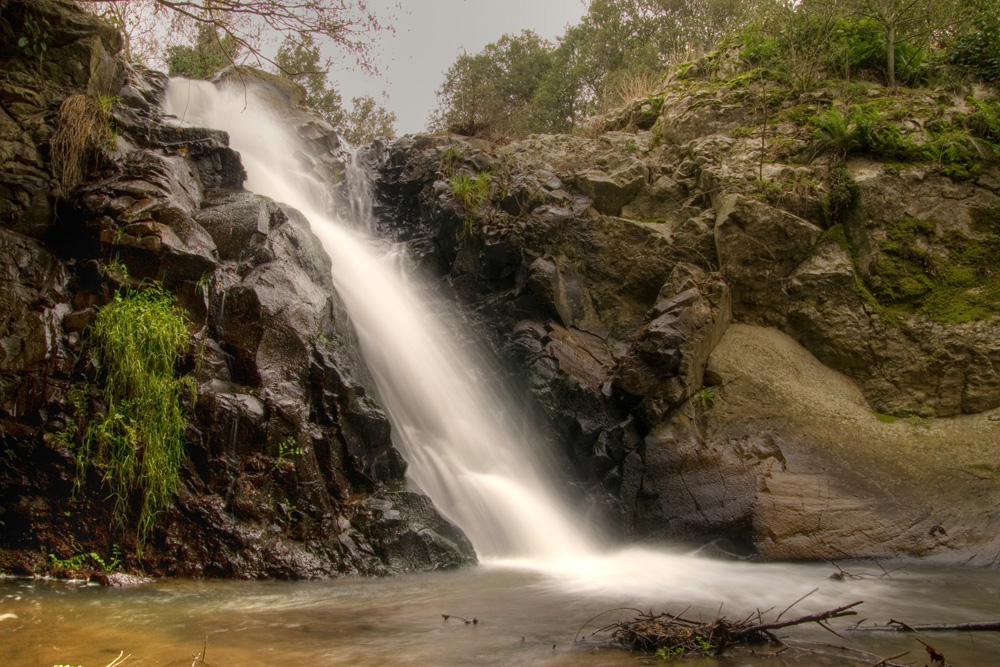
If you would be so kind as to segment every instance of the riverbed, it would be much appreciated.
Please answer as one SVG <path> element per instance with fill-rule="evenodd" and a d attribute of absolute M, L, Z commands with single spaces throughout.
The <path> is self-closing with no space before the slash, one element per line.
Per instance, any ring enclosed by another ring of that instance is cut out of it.
<path fill-rule="evenodd" d="M 128 667 L 189 665 L 204 650 L 206 664 L 250 667 L 278 665 L 340 666 L 411 665 L 643 665 L 643 656 L 607 646 L 608 633 L 592 634 L 611 622 L 636 615 L 619 607 L 679 613 L 711 620 L 720 612 L 731 619 L 774 606 L 770 619 L 801 596 L 818 589 L 784 615 L 787 619 L 862 600 L 859 617 L 883 624 L 892 617 L 910 624 L 996 619 L 1000 616 L 1000 573 L 986 570 L 936 569 L 853 563 L 839 566 L 862 579 L 830 580 L 834 565 L 741 564 L 677 556 L 669 563 L 675 571 L 634 571 L 634 578 L 607 571 L 585 580 L 568 567 L 561 574 L 512 562 L 489 563 L 467 569 L 373 579 L 350 578 L 308 582 L 163 581 L 136 587 L 115 589 L 74 583 L 7 580 L 0 585 L 0 664 L 27 667 L 61 665 L 104 667 L 124 650 Z M 826 654 L 843 654 L 828 645 L 845 645 L 883 657 L 911 651 L 902 661 L 922 665 L 929 662 L 923 647 L 912 636 L 845 633 L 852 619 L 832 621 L 841 638 L 812 625 L 787 629 L 780 633 L 798 645 Z M 1000 653 L 1000 633 L 930 633 L 921 635 L 954 665 L 992 665 Z M 770 658 L 778 649 L 767 646 L 719 661 L 702 659 L 680 664 L 742 666 L 755 665 L 872 664 L 791 650 Z M 626 565 L 639 566 L 645 554 L 640 549 Z M 624 593 L 616 594 L 612 585 L 617 578 Z"/>

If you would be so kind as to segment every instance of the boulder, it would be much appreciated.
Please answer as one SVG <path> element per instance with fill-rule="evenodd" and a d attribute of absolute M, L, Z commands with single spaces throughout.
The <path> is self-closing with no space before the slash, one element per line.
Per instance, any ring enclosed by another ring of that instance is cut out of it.
<path fill-rule="evenodd" d="M 737 194 L 717 197 L 716 207 L 715 239 L 721 270 L 732 286 L 734 314 L 746 321 L 770 321 L 785 310 L 787 300 L 783 287 L 793 270 L 808 257 L 823 231 L 819 227 L 793 215 Z"/>

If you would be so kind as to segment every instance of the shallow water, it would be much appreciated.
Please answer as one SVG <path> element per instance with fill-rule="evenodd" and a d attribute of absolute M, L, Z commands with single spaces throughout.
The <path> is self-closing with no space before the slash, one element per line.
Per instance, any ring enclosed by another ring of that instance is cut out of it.
<path fill-rule="evenodd" d="M 102 667 L 124 650 L 130 667 L 188 665 L 207 643 L 206 664 L 252 667 L 270 665 L 553 665 L 641 665 L 640 655 L 599 645 L 607 636 L 590 634 L 615 619 L 630 617 L 630 612 L 608 611 L 620 606 L 679 612 L 691 605 L 686 615 L 714 619 L 722 600 L 724 617 L 741 617 L 755 608 L 748 591 L 761 594 L 761 605 L 780 610 L 814 587 L 821 589 L 786 614 L 786 619 L 865 599 L 860 615 L 882 623 L 893 617 L 911 623 L 968 621 L 1000 617 L 1000 573 L 989 571 L 935 570 L 908 567 L 888 578 L 838 582 L 827 579 L 833 568 L 827 565 L 748 565 L 681 559 L 692 569 L 679 575 L 688 585 L 675 594 L 655 585 L 644 594 L 614 595 L 608 590 L 580 591 L 573 576 L 562 578 L 494 563 L 457 571 L 400 576 L 387 579 L 346 579 L 318 582 L 169 581 L 130 589 L 110 589 L 72 584 L 6 581 L 0 587 L 0 664 L 48 667 L 58 664 Z M 927 664 L 923 647 L 910 636 L 832 635 L 812 625 L 782 631 L 784 636 L 800 641 L 850 645 L 884 657 L 911 650 L 904 662 Z M 947 633 L 922 636 L 955 665 L 994 665 L 1000 652 L 1000 633 Z M 777 658 L 743 655 L 721 661 L 697 660 L 682 664 L 747 666 L 752 665 L 871 664 L 787 651 Z M 869 565 L 844 566 L 852 572 L 881 572 Z M 839 631 L 851 624 L 847 619 L 831 622 Z M 479 619 L 479 624 L 464 624 L 459 617 Z M 759 654 L 773 653 L 776 649 L 764 647 Z"/>

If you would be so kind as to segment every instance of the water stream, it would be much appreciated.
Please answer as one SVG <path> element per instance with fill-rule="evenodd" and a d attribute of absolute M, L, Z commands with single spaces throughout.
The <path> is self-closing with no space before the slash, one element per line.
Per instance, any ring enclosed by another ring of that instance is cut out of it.
<path fill-rule="evenodd" d="M 378 581 L 349 580 L 309 583 L 166 582 L 127 591 L 15 582 L 1 587 L 0 664 L 49 666 L 61 662 L 103 666 L 122 649 L 134 654 L 132 665 L 187 665 L 209 635 L 208 664 L 275 665 L 480 664 L 633 665 L 634 656 L 573 641 L 578 628 L 594 615 L 617 606 L 682 610 L 711 617 L 722 607 L 732 616 L 742 616 L 755 608 L 782 607 L 816 588 L 796 609 L 804 614 L 864 599 L 870 618 L 906 617 L 911 622 L 972 620 L 999 615 L 1000 575 L 994 572 L 926 571 L 848 582 L 830 581 L 830 566 L 722 562 L 657 548 L 603 549 L 550 485 L 551 474 L 536 442 L 477 368 L 481 360 L 457 344 L 424 301 L 428 291 L 413 285 L 394 261 L 366 238 L 370 223 L 355 230 L 326 214 L 326 191 L 319 179 L 301 169 L 296 137 L 249 93 L 220 91 L 206 82 L 172 81 L 165 108 L 189 123 L 226 130 L 248 173 L 247 188 L 301 210 L 331 257 L 333 280 L 355 326 L 363 354 L 409 465 L 408 479 L 467 533 L 484 565 L 458 572 L 415 575 Z M 998 638 L 953 636 L 941 642 L 953 663 L 971 664 L 1000 650 Z M 860 645 L 884 656 L 914 642 L 896 638 L 865 638 Z M 444 612 L 483 620 L 475 626 L 441 618 Z M 805 639 L 837 640 L 821 630 L 805 630 Z M 351 208 L 369 216 L 371 205 L 360 201 Z M 752 664 L 752 658 L 737 658 L 724 664 Z M 591 632 L 615 617 L 588 625 Z"/>

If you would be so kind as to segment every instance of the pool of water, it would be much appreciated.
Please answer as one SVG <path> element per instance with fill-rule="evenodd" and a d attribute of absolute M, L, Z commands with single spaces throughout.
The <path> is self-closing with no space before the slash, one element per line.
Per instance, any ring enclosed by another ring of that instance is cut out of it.
<path fill-rule="evenodd" d="M 78 584 L 8 580 L 0 584 L 0 664 L 27 667 L 60 665 L 104 667 L 124 650 L 128 667 L 188 665 L 207 647 L 204 664 L 254 666 L 289 665 L 327 666 L 410 665 L 642 665 L 642 656 L 606 646 L 607 633 L 592 634 L 614 620 L 636 615 L 619 607 L 678 612 L 711 620 L 720 612 L 730 618 L 742 617 L 758 608 L 775 607 L 769 618 L 815 587 L 819 589 L 785 614 L 786 619 L 864 599 L 859 617 L 882 623 L 893 617 L 911 624 L 994 619 L 1000 617 L 1000 573 L 994 571 L 928 569 L 912 566 L 885 577 L 836 582 L 827 578 L 835 569 L 828 565 L 747 565 L 683 558 L 679 574 L 634 571 L 638 587 L 622 586 L 622 594 L 567 567 L 563 574 L 514 563 L 494 563 L 457 571 L 399 576 L 386 579 L 344 579 L 316 582 L 165 581 L 133 588 L 111 589 Z M 839 654 L 832 646 L 843 645 L 884 657 L 911 651 L 902 661 L 921 665 L 929 663 L 923 647 L 911 636 L 844 633 L 851 620 L 832 621 L 841 638 L 812 625 L 780 631 L 782 635 L 822 653 Z M 921 634 L 954 665 L 994 665 L 1000 655 L 1000 633 Z M 765 647 L 720 661 L 700 659 L 688 664 L 740 666 L 756 665 L 871 664 L 874 660 L 847 661 L 824 655 L 791 651 L 767 659 L 777 649 Z M 851 572 L 881 574 L 880 568 L 858 564 L 843 567 Z"/>

